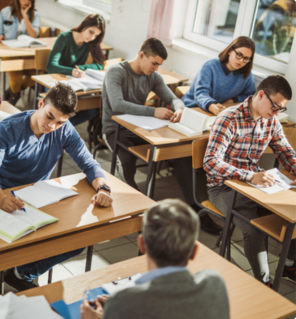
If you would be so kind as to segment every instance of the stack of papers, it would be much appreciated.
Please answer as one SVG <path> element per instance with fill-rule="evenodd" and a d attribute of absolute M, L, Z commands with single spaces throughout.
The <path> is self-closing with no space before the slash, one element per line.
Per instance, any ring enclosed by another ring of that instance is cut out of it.
<path fill-rule="evenodd" d="M 292 181 L 278 170 L 277 168 L 272 168 L 274 169 L 267 170 L 266 172 L 270 173 L 274 178 L 276 181 L 275 185 L 269 187 L 265 187 L 262 185 L 257 185 L 250 183 L 249 184 L 255 187 L 268 194 L 273 194 L 282 191 L 287 190 L 292 188 L 296 188 L 296 185 L 290 185 L 290 184 Z"/>
<path fill-rule="evenodd" d="M 44 296 L 38 296 L 29 298 L 25 296 L 17 296 L 11 292 L 10 292 L 3 296 L 0 295 L 0 318 L 3 319 L 56 319 L 61 319 L 62 317 L 52 310 L 50 306 Z"/>
<path fill-rule="evenodd" d="M 121 119 L 129 123 L 149 131 L 155 130 L 169 125 L 171 121 L 167 120 L 164 120 L 153 117 L 147 116 L 142 116 L 127 114 L 123 114 L 125 115 L 118 115 L 117 118 Z"/>

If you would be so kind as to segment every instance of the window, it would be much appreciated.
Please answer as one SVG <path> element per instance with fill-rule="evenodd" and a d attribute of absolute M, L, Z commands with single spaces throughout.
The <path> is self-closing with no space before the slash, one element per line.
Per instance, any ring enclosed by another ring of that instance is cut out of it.
<path fill-rule="evenodd" d="M 245 35 L 250 37 L 256 42 L 256 48 L 255 63 L 279 73 L 284 73 L 288 62 L 291 48 L 295 33 L 296 23 L 296 0 L 190 0 L 188 5 L 187 18 L 184 31 L 183 36 L 186 39 L 211 48 L 220 51 L 235 38 L 241 35 Z"/>
<path fill-rule="evenodd" d="M 105 19 L 110 19 L 111 12 L 112 6 L 112 0 L 55 0 L 57 1 L 62 4 L 62 5 L 71 7 L 77 10 L 88 13 L 98 13 L 103 15 Z"/>

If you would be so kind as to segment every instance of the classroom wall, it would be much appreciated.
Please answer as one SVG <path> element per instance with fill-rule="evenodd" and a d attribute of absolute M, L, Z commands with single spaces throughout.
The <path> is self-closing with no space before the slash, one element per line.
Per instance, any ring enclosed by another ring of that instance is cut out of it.
<path fill-rule="evenodd" d="M 146 39 L 151 5 L 151 0 L 113 0 L 112 12 L 110 21 L 106 26 L 106 34 L 104 40 L 105 43 L 114 47 L 114 50 L 110 52 L 109 58 L 116 57 L 121 57 L 125 59 L 131 59 L 136 55 L 142 42 Z M 215 57 L 215 53 L 211 52 L 208 54 L 196 54 L 177 48 L 168 48 L 169 58 L 164 62 L 163 66 L 167 69 L 186 76 L 192 80 L 198 70 L 207 59 Z M 87 14 L 76 11 L 62 6 L 52 0 L 36 0 L 36 6 L 40 13 L 41 17 L 54 21 L 58 24 L 62 24 L 69 29 L 78 25 L 84 18 Z M 288 106 L 288 110 L 291 120 L 296 121 L 296 74 L 294 70 L 296 70 L 296 60 L 294 60 L 287 71 L 287 76 L 292 86 L 294 93 L 294 97 Z M 188 0 L 174 0 L 176 6 L 174 20 L 179 22 L 174 30 L 175 37 L 182 37 L 183 26 L 184 24 L 182 19 L 183 13 L 186 9 Z M 293 52 L 292 56 L 296 57 L 296 41 L 294 41 Z"/>

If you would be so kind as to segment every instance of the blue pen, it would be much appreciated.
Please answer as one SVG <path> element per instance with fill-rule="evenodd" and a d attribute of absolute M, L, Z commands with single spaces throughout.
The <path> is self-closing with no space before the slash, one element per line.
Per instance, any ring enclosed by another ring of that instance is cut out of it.
<path fill-rule="evenodd" d="M 18 199 L 13 190 L 11 190 L 11 194 L 16 198 Z M 26 208 L 21 209 L 26 213 L 27 213 L 25 209 Z"/>

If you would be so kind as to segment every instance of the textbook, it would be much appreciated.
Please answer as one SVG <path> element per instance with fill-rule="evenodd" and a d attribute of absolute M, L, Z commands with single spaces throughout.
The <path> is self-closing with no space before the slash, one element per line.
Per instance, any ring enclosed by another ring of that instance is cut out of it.
<path fill-rule="evenodd" d="M 172 123 L 168 125 L 168 127 L 181 133 L 188 136 L 193 136 L 197 135 L 202 134 L 202 132 L 206 130 L 210 130 L 210 125 L 212 125 L 216 118 L 216 116 L 211 117 L 202 113 L 193 110 L 189 108 L 184 108 L 180 121 L 180 122 L 176 123 Z"/>
<path fill-rule="evenodd" d="M 53 180 L 46 180 L 44 181 L 40 181 L 31 186 L 26 187 L 15 192 L 16 196 L 25 202 L 37 208 L 45 206 L 58 202 L 63 199 L 77 195 L 78 193 L 68 188 Z"/>
<path fill-rule="evenodd" d="M 7 40 L 3 40 L 2 43 L 7 46 L 11 48 L 16 48 L 35 47 L 43 47 L 47 45 L 43 42 L 27 35 L 21 35 L 16 38 L 18 39 Z"/>
<path fill-rule="evenodd" d="M 247 183 L 249 184 L 264 192 L 268 194 L 273 194 L 281 191 L 286 190 L 293 188 L 296 188 L 296 185 L 290 185 L 290 184 L 292 181 L 278 170 L 277 168 L 275 168 L 265 171 L 269 173 L 275 178 L 276 182 L 273 186 L 265 187 L 262 185 L 256 185 L 251 183 Z"/>
<path fill-rule="evenodd" d="M 52 223 L 58 221 L 58 219 L 47 214 L 25 203 L 25 208 L 26 212 L 18 210 L 15 211 L 11 214 L 4 211 L 0 209 L 0 238 L 9 243 L 10 243 L 30 233 L 35 231 L 39 228 Z"/>

